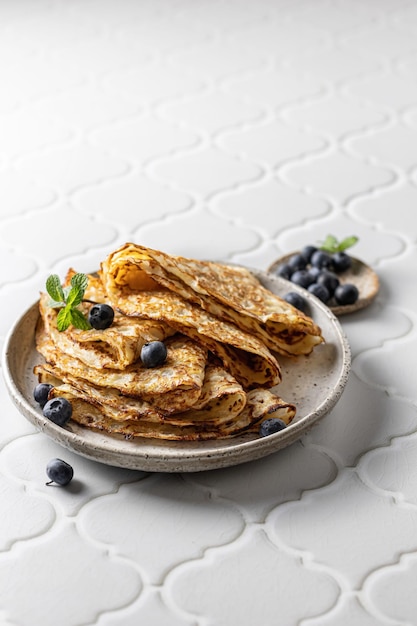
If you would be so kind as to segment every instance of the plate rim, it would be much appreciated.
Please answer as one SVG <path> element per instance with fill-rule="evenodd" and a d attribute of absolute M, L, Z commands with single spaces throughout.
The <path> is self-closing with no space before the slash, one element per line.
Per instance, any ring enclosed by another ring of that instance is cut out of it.
<path fill-rule="evenodd" d="M 324 314 L 333 327 L 340 341 L 339 345 L 342 354 L 340 373 L 332 392 L 311 412 L 300 420 L 292 422 L 286 429 L 270 436 L 239 441 L 238 437 L 197 442 L 158 441 L 156 445 L 143 438 L 140 446 L 135 446 L 127 458 L 120 450 L 116 451 L 114 444 L 117 441 L 125 443 L 125 439 L 90 429 L 87 437 L 97 438 L 97 443 L 91 445 L 78 433 L 71 430 L 71 426 L 61 427 L 47 420 L 29 401 L 19 388 L 11 370 L 10 357 L 11 344 L 28 316 L 35 316 L 38 311 L 38 300 L 31 304 L 13 324 L 7 333 L 2 353 L 2 371 L 8 392 L 19 412 L 41 432 L 72 452 L 104 464 L 138 470 L 156 472 L 192 472 L 223 468 L 262 458 L 292 444 L 305 434 L 335 406 L 342 394 L 349 376 L 351 365 L 351 351 L 347 337 L 338 319 L 330 309 L 314 296 L 308 293 L 307 299 Z M 244 267 L 250 271 L 262 282 L 262 278 L 282 287 L 288 282 L 270 272 L 253 268 Z M 294 289 L 304 294 L 305 290 L 294 284 Z M 220 447 L 212 446 L 219 441 L 225 444 Z M 107 454 L 111 458 L 103 458 L 103 453 Z"/>

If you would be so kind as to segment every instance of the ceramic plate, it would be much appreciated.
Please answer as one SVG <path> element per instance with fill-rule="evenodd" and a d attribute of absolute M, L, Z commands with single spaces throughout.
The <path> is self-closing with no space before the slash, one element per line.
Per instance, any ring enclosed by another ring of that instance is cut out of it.
<path fill-rule="evenodd" d="M 35 325 L 39 316 L 37 303 L 24 313 L 9 332 L 3 355 L 3 370 L 9 393 L 20 412 L 41 431 L 58 443 L 76 453 L 105 464 L 144 471 L 175 472 L 200 471 L 235 465 L 260 458 L 275 452 L 296 441 L 333 408 L 343 392 L 350 370 L 350 348 L 337 319 L 332 312 L 317 299 L 309 294 L 311 316 L 321 328 L 326 341 L 315 349 L 311 356 L 294 359 L 279 358 L 284 379 L 277 389 L 282 397 L 297 405 L 297 416 L 287 428 L 275 434 L 262 438 L 252 434 L 223 440 L 202 442 L 168 442 L 140 439 L 131 440 L 87 429 L 70 421 L 65 427 L 60 427 L 44 418 L 40 409 L 33 399 L 33 389 L 37 382 L 33 374 L 33 366 L 42 360 L 35 349 L 34 338 Z M 266 287 L 279 296 L 288 291 L 288 281 L 267 273 L 251 270 Z M 294 290 L 302 291 L 294 285 Z"/>
<path fill-rule="evenodd" d="M 354 312 L 364 308 L 370 304 L 376 296 L 379 290 L 379 280 L 377 275 L 373 269 L 359 259 L 352 257 L 352 265 L 350 269 L 338 275 L 341 283 L 351 283 L 355 284 L 359 291 L 359 298 L 354 304 L 348 305 L 340 305 L 330 302 L 329 307 L 335 315 L 339 316 Z M 273 262 L 268 268 L 268 272 L 275 274 L 280 265 L 284 264 L 292 256 L 297 252 L 293 252 L 282 257 Z M 288 281 L 287 283 L 287 292 L 288 290 Z"/>

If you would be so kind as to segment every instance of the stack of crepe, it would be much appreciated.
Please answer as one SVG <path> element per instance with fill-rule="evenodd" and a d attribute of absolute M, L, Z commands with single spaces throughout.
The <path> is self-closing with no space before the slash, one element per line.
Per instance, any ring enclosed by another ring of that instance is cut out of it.
<path fill-rule="evenodd" d="M 34 368 L 39 381 L 52 384 L 51 397 L 66 397 L 73 406 L 72 419 L 82 425 L 127 437 L 143 437 L 173 440 L 199 440 L 223 438 L 247 432 L 257 432 L 263 419 L 276 416 L 289 424 L 295 415 L 296 407 L 279 396 L 274 388 L 282 381 L 278 355 L 307 355 L 323 340 L 320 329 L 311 319 L 263 287 L 250 271 L 243 268 L 184 258 L 128 243 L 109 255 L 96 275 L 90 275 L 85 297 L 80 307 L 86 315 L 93 302 L 108 303 L 115 309 L 115 317 L 111 326 L 104 330 L 82 330 L 72 327 L 63 332 L 57 329 L 57 309 L 50 307 L 48 294 L 42 293 L 40 299 L 40 319 L 36 334 L 37 349 L 45 360 Z M 168 359 L 161 366 L 148 368 L 141 363 L 140 354 L 143 345 L 154 340 L 165 341 Z M 69 269 L 66 280 L 67 284 L 75 272 Z"/>

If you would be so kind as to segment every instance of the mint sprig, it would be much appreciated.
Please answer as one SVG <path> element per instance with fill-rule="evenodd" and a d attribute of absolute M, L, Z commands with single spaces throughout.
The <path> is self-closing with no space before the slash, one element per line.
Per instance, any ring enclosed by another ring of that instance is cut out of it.
<path fill-rule="evenodd" d="M 331 254 L 342 252 L 351 247 L 357 243 L 359 239 L 357 236 L 350 236 L 340 241 L 333 235 L 329 234 L 323 242 L 321 242 L 320 249 Z"/>
<path fill-rule="evenodd" d="M 50 304 L 51 307 L 60 309 L 57 316 L 57 327 L 60 332 L 65 331 L 70 325 L 82 330 L 90 330 L 91 326 L 84 314 L 76 307 L 82 302 L 88 283 L 88 278 L 85 274 L 77 273 L 72 276 L 70 286 L 63 288 L 58 275 L 54 274 L 49 276 L 46 282 L 46 289 L 51 299 Z"/>
<path fill-rule="evenodd" d="M 65 301 L 65 297 L 63 289 L 58 275 L 54 274 L 49 276 L 46 282 L 46 289 L 52 300 L 56 305 L 61 306 Z"/>

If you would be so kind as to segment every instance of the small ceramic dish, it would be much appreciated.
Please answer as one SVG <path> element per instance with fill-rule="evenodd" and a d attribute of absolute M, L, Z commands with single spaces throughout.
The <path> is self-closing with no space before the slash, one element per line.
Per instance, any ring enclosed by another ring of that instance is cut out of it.
<path fill-rule="evenodd" d="M 260 458 L 284 448 L 297 440 L 332 409 L 339 399 L 345 387 L 350 369 L 351 357 L 348 342 L 337 318 L 313 296 L 308 293 L 313 320 L 321 327 L 325 343 L 316 347 L 312 354 L 306 357 L 291 358 L 279 357 L 283 379 L 276 389 L 277 393 L 297 406 L 297 415 L 289 426 L 278 433 L 265 437 L 254 434 L 237 436 L 232 438 L 197 442 L 173 442 L 156 440 L 128 439 L 83 427 L 70 420 L 64 427 L 60 427 L 44 417 L 39 407 L 33 399 L 33 390 L 37 381 L 33 373 L 33 366 L 43 360 L 35 349 L 35 329 L 39 316 L 39 303 L 35 302 L 12 327 L 5 342 L 2 365 L 5 381 L 10 395 L 19 411 L 43 433 L 59 444 L 81 455 L 105 464 L 144 471 L 175 472 L 200 471 L 235 465 Z M 254 274 L 266 288 L 279 295 L 284 295 L 289 283 L 282 278 L 252 269 Z"/>
<path fill-rule="evenodd" d="M 335 315 L 340 316 L 357 311 L 366 307 L 374 300 L 379 290 L 379 278 L 372 268 L 360 260 L 351 256 L 352 263 L 351 268 L 342 273 L 337 274 L 341 284 L 350 283 L 354 284 L 359 290 L 359 298 L 355 303 L 347 305 L 339 305 L 332 300 L 327 305 Z M 297 252 L 293 252 L 277 259 L 270 265 L 267 271 L 275 275 L 279 267 L 287 262 Z M 294 286 L 289 280 L 286 285 L 290 285 L 292 291 Z"/>

